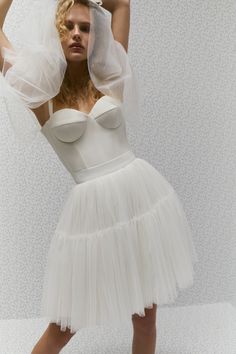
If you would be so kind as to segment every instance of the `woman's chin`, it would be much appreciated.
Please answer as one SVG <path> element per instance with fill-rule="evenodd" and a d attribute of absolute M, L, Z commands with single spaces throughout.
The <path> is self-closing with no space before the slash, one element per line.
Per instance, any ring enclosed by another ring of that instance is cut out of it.
<path fill-rule="evenodd" d="M 83 57 L 85 56 L 80 54 L 82 53 L 73 53 L 75 54 L 71 55 L 66 58 L 68 62 L 74 63 L 77 62 L 81 62 L 87 59 L 85 58 L 87 57 Z"/>

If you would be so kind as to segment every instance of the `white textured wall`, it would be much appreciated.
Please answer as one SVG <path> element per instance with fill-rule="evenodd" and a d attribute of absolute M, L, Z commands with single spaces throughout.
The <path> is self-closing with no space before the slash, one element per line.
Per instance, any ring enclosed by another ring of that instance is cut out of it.
<path fill-rule="evenodd" d="M 144 119 L 143 127 L 135 131 L 128 131 L 130 143 L 136 155 L 145 159 L 151 163 L 171 182 L 181 199 L 194 234 L 194 240 L 200 260 L 195 268 L 195 283 L 193 287 L 180 293 L 175 305 L 222 302 L 230 302 L 236 306 L 236 128 L 236 12 L 235 1 L 166 0 L 162 1 L 152 0 L 146 1 L 132 0 L 129 55 L 141 84 L 142 92 L 142 112 Z M 22 157 L 12 143 L 6 113 L 2 104 L 0 110 L 0 261 L 0 318 L 23 318 L 38 316 L 41 296 L 41 289 L 48 246 L 60 214 L 66 196 L 74 182 L 62 165 L 44 137 L 39 138 L 31 152 Z M 15 0 L 8 15 L 5 27 L 5 31 L 13 44 L 17 44 L 17 26 L 27 13 L 31 0 Z"/>

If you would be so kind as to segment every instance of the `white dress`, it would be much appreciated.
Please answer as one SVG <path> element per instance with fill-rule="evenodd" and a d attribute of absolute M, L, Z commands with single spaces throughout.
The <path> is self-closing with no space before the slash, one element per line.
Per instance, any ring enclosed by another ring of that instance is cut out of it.
<path fill-rule="evenodd" d="M 168 181 L 148 162 L 135 156 L 127 140 L 125 121 L 118 101 L 110 96 L 106 95 L 98 100 L 88 114 L 74 109 L 66 108 L 52 113 L 52 102 L 50 101 L 50 118 L 41 129 L 41 131 L 75 181 L 75 185 L 69 192 L 51 241 L 47 259 L 42 295 L 41 316 L 59 325 L 62 332 L 68 327 L 72 333 L 84 327 L 102 325 L 118 326 L 130 322 L 133 313 L 145 316 L 144 308 L 152 308 L 153 303 L 160 305 L 173 303 L 178 295 L 178 290 L 193 286 L 193 264 L 198 260 L 192 239 L 192 234 L 181 203 L 175 191 Z"/>

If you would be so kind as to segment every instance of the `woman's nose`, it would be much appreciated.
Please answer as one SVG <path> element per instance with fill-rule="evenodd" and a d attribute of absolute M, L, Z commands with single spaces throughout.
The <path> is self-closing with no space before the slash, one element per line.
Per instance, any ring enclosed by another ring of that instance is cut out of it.
<path fill-rule="evenodd" d="M 79 26 L 75 26 L 73 30 L 72 35 L 73 37 L 77 36 L 78 37 L 79 36 L 80 38 L 81 32 L 80 34 Z"/>

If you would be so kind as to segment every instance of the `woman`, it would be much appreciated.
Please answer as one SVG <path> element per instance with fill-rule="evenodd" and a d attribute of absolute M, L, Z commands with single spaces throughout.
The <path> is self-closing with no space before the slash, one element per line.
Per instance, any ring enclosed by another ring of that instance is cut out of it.
<path fill-rule="evenodd" d="M 173 303 L 177 295 L 177 285 L 182 289 L 191 286 L 193 282 L 193 264 L 197 259 L 188 223 L 180 201 L 174 189 L 162 175 L 146 161 L 134 155 L 127 140 L 125 126 L 125 116 L 122 110 L 132 92 L 127 93 L 130 81 L 122 80 L 128 65 L 125 61 L 127 56 L 130 13 L 130 5 L 128 0 L 104 0 L 102 4 L 93 0 L 59 0 L 55 14 L 56 26 L 67 65 L 63 77 L 59 92 L 49 100 L 37 107 L 30 107 L 41 126 L 40 132 L 44 135 L 76 182 L 66 201 L 50 245 L 43 289 L 42 312 L 50 321 L 49 326 L 33 349 L 32 354 L 58 353 L 66 344 L 79 328 L 92 325 L 125 323 L 130 318 L 133 324 L 134 333 L 132 347 L 132 354 L 154 354 L 156 345 L 156 315 L 157 305 Z M 16 82 L 10 78 L 14 73 L 14 61 L 7 63 L 6 56 L 1 58 L 1 69 L 5 65 L 5 77 L 12 85 Z M 106 22 L 101 6 L 112 14 L 111 28 L 114 38 L 106 37 L 108 33 L 101 30 Z M 11 1 L 1 0 L 2 25 Z M 11 50 L 12 46 L 1 30 L 0 39 L 0 46 Z M 20 96 L 26 86 L 16 86 Z M 111 61 L 105 61 L 109 53 Z M 106 54 L 104 48 L 109 48 Z"/>

